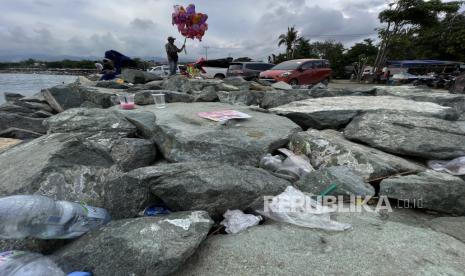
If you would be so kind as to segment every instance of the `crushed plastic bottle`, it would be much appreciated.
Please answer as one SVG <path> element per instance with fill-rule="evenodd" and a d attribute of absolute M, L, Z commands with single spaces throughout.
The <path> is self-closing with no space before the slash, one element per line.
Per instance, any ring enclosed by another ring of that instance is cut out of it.
<path fill-rule="evenodd" d="M 5 276 L 65 276 L 66 274 L 49 258 L 37 253 L 33 253 L 22 251 L 13 250 L 0 253 L 0 275 Z"/>
<path fill-rule="evenodd" d="M 42 239 L 69 239 L 78 237 L 91 230 L 99 227 L 109 222 L 111 218 L 105 209 L 93 207 L 77 203 L 62 201 L 55 201 L 47 197 L 38 195 L 18 195 L 0 198 L 0 239 L 19 239 L 28 237 L 32 237 Z"/>
<path fill-rule="evenodd" d="M 427 166 L 428 164 L 428 167 L 436 171 L 443 172 L 443 171 L 448 173 L 452 175 L 465 175 L 465 157 L 459 157 L 448 161 L 440 160 L 436 160 L 428 161 Z"/>

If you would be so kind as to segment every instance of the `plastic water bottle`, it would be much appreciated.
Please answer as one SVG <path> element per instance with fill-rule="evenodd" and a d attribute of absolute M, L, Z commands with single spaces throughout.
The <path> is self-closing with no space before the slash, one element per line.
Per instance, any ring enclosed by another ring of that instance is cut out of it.
<path fill-rule="evenodd" d="M 13 250 L 0 253 L 0 275 L 3 276 L 64 276 L 66 275 L 51 259 L 40 254 Z"/>
<path fill-rule="evenodd" d="M 79 237 L 90 230 L 100 227 L 110 221 L 110 216 L 105 209 L 93 207 L 81 204 L 64 201 L 55 201 L 47 197 L 38 195 L 18 195 L 0 198 L 0 239 L 19 239 L 27 237 L 32 237 L 42 239 L 67 239 Z"/>

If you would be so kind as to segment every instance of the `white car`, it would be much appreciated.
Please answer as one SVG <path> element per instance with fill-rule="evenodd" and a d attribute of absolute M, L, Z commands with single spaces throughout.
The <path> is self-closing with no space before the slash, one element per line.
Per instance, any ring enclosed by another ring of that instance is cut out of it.
<path fill-rule="evenodd" d="M 160 66 L 152 67 L 148 69 L 147 70 L 147 71 L 161 77 L 166 76 L 168 76 L 170 72 L 169 71 L 169 66 L 167 65 L 164 65 Z M 176 74 L 180 74 L 180 69 L 178 65 L 176 72 Z"/>
<path fill-rule="evenodd" d="M 223 79 L 226 77 L 228 68 L 211 67 L 203 66 L 202 67 L 201 74 L 204 78 L 208 78 L 213 79 L 211 78 L 219 79 Z"/>

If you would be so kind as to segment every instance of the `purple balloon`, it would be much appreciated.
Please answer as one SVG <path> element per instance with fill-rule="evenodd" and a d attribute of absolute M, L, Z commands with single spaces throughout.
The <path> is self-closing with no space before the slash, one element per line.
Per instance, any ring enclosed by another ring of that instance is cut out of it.
<path fill-rule="evenodd" d="M 187 8 L 186 10 L 188 14 L 195 14 L 195 6 L 194 4 L 190 4 Z"/>

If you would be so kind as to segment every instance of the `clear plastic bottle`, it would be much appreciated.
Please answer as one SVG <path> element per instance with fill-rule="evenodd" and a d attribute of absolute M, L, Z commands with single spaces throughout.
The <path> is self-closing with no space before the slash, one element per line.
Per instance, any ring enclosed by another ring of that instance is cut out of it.
<path fill-rule="evenodd" d="M 21 251 L 13 250 L 0 253 L 0 275 L 3 276 L 64 276 L 66 275 L 51 259 L 40 254 Z"/>
<path fill-rule="evenodd" d="M 0 198 L 0 239 L 19 239 L 27 237 L 32 237 L 42 239 L 67 239 L 79 237 L 90 230 L 100 227 L 110 221 L 110 216 L 105 209 L 93 207 L 77 203 L 62 201 L 55 201 L 47 197 L 38 195 L 18 195 Z"/>

